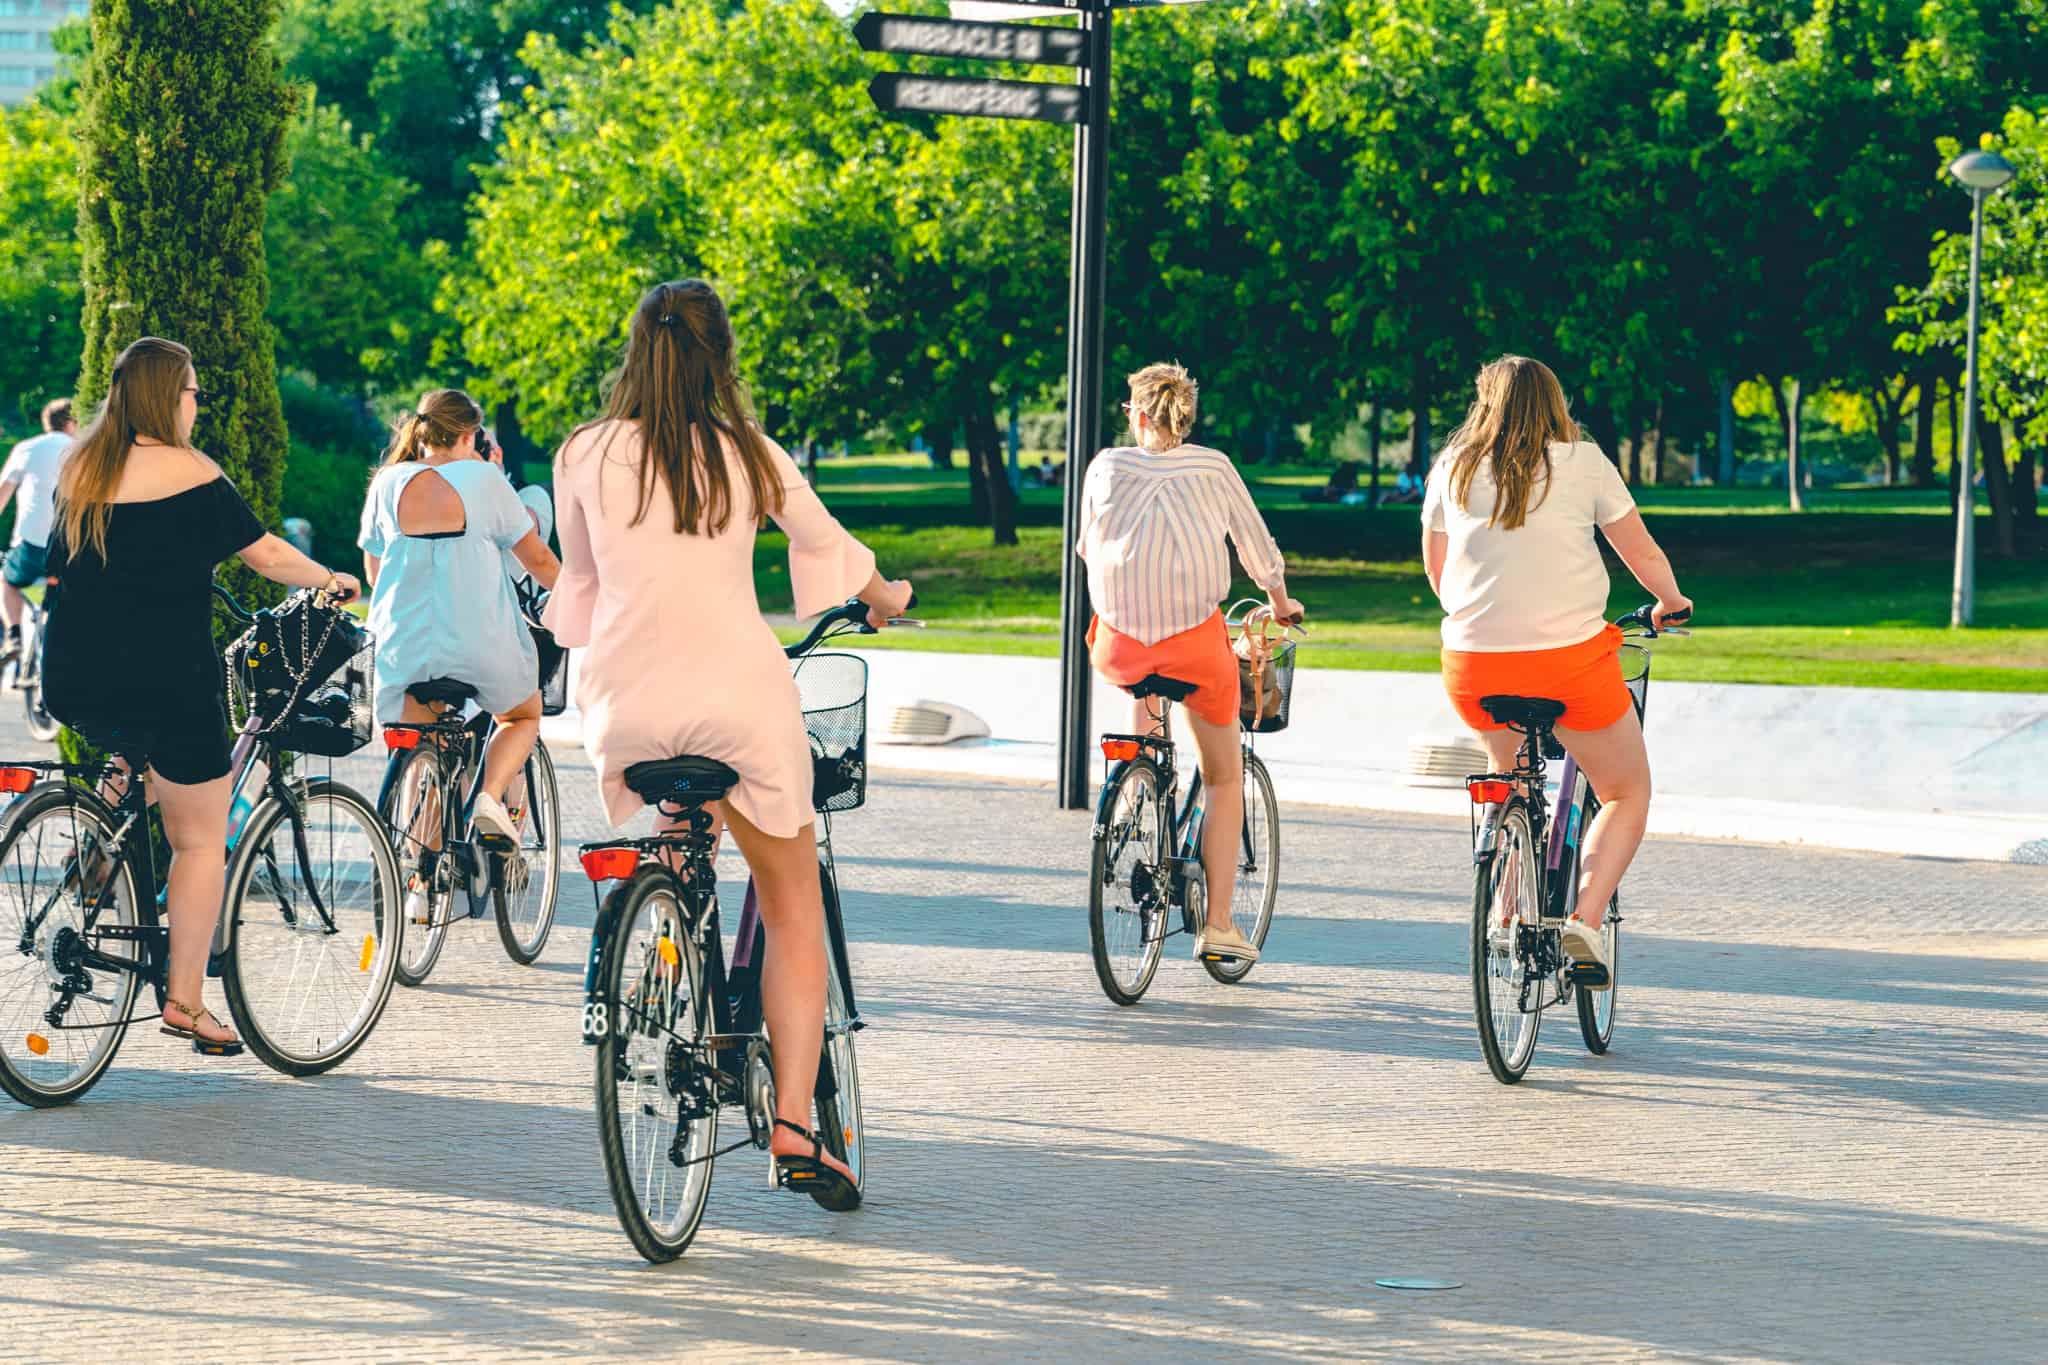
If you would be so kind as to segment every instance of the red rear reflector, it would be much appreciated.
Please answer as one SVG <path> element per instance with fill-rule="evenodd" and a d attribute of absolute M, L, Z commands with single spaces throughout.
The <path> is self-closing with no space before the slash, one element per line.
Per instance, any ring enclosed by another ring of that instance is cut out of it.
<path fill-rule="evenodd" d="M 9 793 L 19 793 L 27 791 L 37 780 L 40 774 L 34 769 L 19 767 L 0 767 L 0 792 Z"/>
<path fill-rule="evenodd" d="M 384 741 L 388 750 L 410 750 L 418 747 L 420 740 L 420 733 L 416 728 L 388 727 L 384 731 Z"/>
<path fill-rule="evenodd" d="M 1472 801 L 1476 804 L 1503 803 L 1513 795 L 1513 784 L 1505 781 L 1484 780 L 1468 782 L 1468 788 Z"/>
<path fill-rule="evenodd" d="M 602 848 L 583 851 L 579 857 L 587 874 L 592 881 L 616 880 L 631 877 L 640 862 L 640 852 L 633 848 Z"/>
<path fill-rule="evenodd" d="M 1103 740 L 1101 746 L 1104 756 L 1111 761 L 1126 761 L 1136 758 L 1140 748 L 1139 742 L 1132 740 Z"/>

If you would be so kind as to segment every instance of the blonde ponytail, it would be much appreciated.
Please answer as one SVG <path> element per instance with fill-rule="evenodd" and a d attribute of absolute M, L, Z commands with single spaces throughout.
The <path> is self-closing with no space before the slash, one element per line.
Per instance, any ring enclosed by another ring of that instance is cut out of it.
<path fill-rule="evenodd" d="M 444 389 L 430 392 L 423 396 L 417 408 L 400 422 L 382 461 L 385 467 L 420 460 L 428 449 L 445 449 L 453 446 L 466 433 L 481 428 L 484 414 L 480 406 L 468 395 L 460 390 Z"/>

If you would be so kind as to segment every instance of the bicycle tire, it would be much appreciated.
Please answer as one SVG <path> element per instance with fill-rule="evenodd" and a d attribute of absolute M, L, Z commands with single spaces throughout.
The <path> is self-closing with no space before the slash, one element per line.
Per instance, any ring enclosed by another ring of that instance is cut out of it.
<path fill-rule="evenodd" d="M 228 870 L 224 903 L 229 920 L 220 976 L 229 1009 L 248 1049 L 276 1072 L 301 1077 L 325 1073 L 348 1059 L 369 1039 L 388 1004 L 405 935 L 400 869 L 382 817 L 365 797 L 348 786 L 322 779 L 303 785 L 295 828 L 293 805 L 267 794 L 250 814 Z M 369 859 L 362 885 L 367 903 L 356 905 L 340 875 L 339 843 L 317 814 L 324 809 L 345 815 L 364 847 L 348 851 Z M 281 996 L 303 978 L 308 990 L 323 985 L 319 1003 L 335 1002 L 349 1013 L 325 1036 L 306 1020 L 314 1000 L 287 1002 Z M 307 875 L 314 877 L 333 927 L 311 912 Z M 355 992 L 336 991 L 330 983 L 336 976 L 348 981 L 351 973 L 363 979 Z M 308 866 L 301 866 L 294 845 L 301 832 L 306 837 Z M 276 896 L 275 908 L 255 905 L 268 894 Z"/>
<path fill-rule="evenodd" d="M 1114 769 L 1105 785 L 1092 844 L 1089 918 L 1092 959 L 1100 985 L 1110 1000 L 1125 1007 L 1137 1004 L 1151 984 L 1162 956 L 1165 932 L 1167 873 L 1159 865 L 1164 847 L 1166 812 L 1160 772 L 1150 759 L 1141 755 Z M 1120 977 L 1114 959 L 1119 946 L 1133 944 L 1134 969 L 1128 978 Z M 1106 904 L 1113 886 L 1132 904 Z M 1122 860 L 1126 854 L 1132 854 L 1127 873 Z"/>
<path fill-rule="evenodd" d="M 718 1114 L 715 1101 L 702 1116 L 690 1120 L 686 1158 L 694 1163 L 676 1167 L 670 1157 L 677 1138 L 664 1138 L 660 1123 L 642 1126 L 641 1119 L 659 1119 L 658 1108 L 679 1104 L 676 1082 L 680 1062 L 711 1030 L 711 1004 L 705 994 L 702 955 L 687 927 L 674 877 L 661 867 L 645 867 L 633 879 L 612 891 L 599 922 L 607 938 L 602 957 L 604 1028 L 595 1050 L 596 1107 L 607 1182 L 620 1224 L 637 1251 L 652 1264 L 672 1261 L 684 1253 L 700 1227 L 711 1182 Z M 658 1225 L 648 1214 L 640 1185 L 653 1186 L 658 1163 L 665 1193 L 671 1168 L 685 1172 L 674 1216 Z M 655 910 L 652 926 L 666 922 L 677 961 L 664 972 L 648 959 L 662 960 L 654 938 L 636 944 L 634 929 L 650 906 Z M 679 1001 L 672 992 L 686 982 L 689 997 Z M 664 1014 L 668 1022 L 656 1029 L 645 1022 Z M 649 1044 L 636 1057 L 633 1040 Z M 651 1012 L 640 1003 L 649 997 L 657 1002 Z M 642 1082 L 657 1082 L 648 1094 Z"/>
<path fill-rule="evenodd" d="M 26 726 L 31 736 L 40 742 L 49 743 L 55 741 L 63 726 L 48 710 L 39 668 L 37 673 L 22 690 L 25 712 Z"/>
<path fill-rule="evenodd" d="M 1244 832 L 1239 842 L 1239 863 L 1233 892 L 1232 925 L 1256 947 L 1263 950 L 1277 898 L 1280 851 L 1280 823 L 1276 797 L 1268 770 L 1253 753 L 1244 752 Z M 1221 962 L 1204 959 L 1202 964 L 1212 978 L 1223 984 L 1240 984 L 1257 963 L 1247 960 Z M 1258 870 L 1263 860 L 1264 875 L 1257 891 L 1248 891 L 1247 873 Z"/>
<path fill-rule="evenodd" d="M 1591 991 L 1582 986 L 1575 986 L 1582 1037 L 1588 1050 L 1595 1055 L 1604 1055 L 1611 1045 L 1619 982 L 1621 909 L 1618 890 L 1609 900 L 1603 927 L 1609 966 L 1609 985 L 1604 991 Z"/>
<path fill-rule="evenodd" d="M 397 982 L 412 989 L 424 984 L 443 951 L 453 913 L 454 879 L 448 875 L 444 858 L 439 879 L 450 884 L 441 894 L 419 874 L 421 839 L 428 836 L 409 827 L 422 823 L 416 815 L 430 783 L 437 803 L 448 799 L 442 782 L 439 753 L 425 748 L 392 751 L 377 812 L 389 835 L 400 871 L 401 917 L 424 916 L 424 922 L 410 922 L 402 934 L 394 975 Z M 436 803 L 425 823 L 432 837 L 446 840 L 446 824 L 441 805 Z M 424 901 L 415 903 L 415 891 L 424 891 Z"/>
<path fill-rule="evenodd" d="M 1511 797 L 1497 827 L 1495 850 L 1476 865 L 1471 937 L 1471 968 L 1477 1029 L 1487 1066 L 1502 1084 L 1516 1084 L 1527 1072 L 1540 1030 L 1545 983 L 1538 980 L 1529 996 L 1537 1007 L 1522 1011 L 1521 998 L 1528 993 L 1528 960 L 1519 952 L 1519 925 L 1541 926 L 1540 887 L 1529 813 L 1522 796 Z M 1508 909 L 1509 923 L 1505 941 L 1494 932 L 1499 885 L 1512 874 L 1517 903 Z M 1505 1043 L 1500 1035 L 1508 1021 L 1517 1021 L 1513 1038 Z"/>
<path fill-rule="evenodd" d="M 139 974 L 126 971 L 108 1003 L 110 1020 L 94 1033 L 90 1050 L 61 1077 L 49 1072 L 48 1052 L 38 1057 L 26 1040 L 32 1032 L 45 1037 L 30 1021 L 42 1018 L 32 995 L 23 991 L 26 1013 L 19 1013 L 8 999 L 0 999 L 0 1012 L 6 1016 L 0 1036 L 0 1089 L 22 1104 L 42 1109 L 73 1103 L 89 1091 L 105 1073 L 120 1048 L 142 983 Z M 92 837 L 104 845 L 116 826 L 113 814 L 98 798 L 62 782 L 50 782 L 28 792 L 10 809 L 0 844 L 0 935 L 17 942 L 26 926 L 21 907 L 45 899 L 36 889 L 43 881 L 18 865 L 26 842 L 40 869 L 45 854 L 55 858 L 59 879 L 64 876 L 63 830 L 53 831 L 61 843 L 46 850 L 38 835 L 45 822 L 60 821 L 69 826 L 70 846 L 75 850 L 80 821 L 90 826 Z M 154 924 L 154 908 L 143 909 L 131 862 L 124 855 L 114 863 L 114 895 L 95 922 L 131 926 Z M 10 958 L 27 966 L 0 971 L 0 990 L 11 996 L 17 980 L 48 995 L 47 952 L 50 936 L 39 935 L 28 958 Z M 69 1030 L 47 1038 L 50 1052 L 76 1035 Z M 150 952 L 138 943 L 133 956 L 139 967 L 148 961 Z M 15 1038 L 31 1054 L 26 1058 L 15 1055 Z M 81 907 L 74 906 L 74 918 L 82 922 Z"/>
<path fill-rule="evenodd" d="M 528 829 L 537 832 L 538 847 L 512 855 L 528 866 L 525 875 L 532 877 L 531 862 L 536 853 L 544 864 L 540 901 L 530 928 L 523 932 L 514 922 L 514 901 L 506 879 L 514 875 L 512 858 L 492 855 L 498 866 L 492 881 L 492 895 L 501 941 L 510 959 L 521 965 L 531 965 L 539 958 L 551 931 L 559 895 L 561 872 L 560 801 L 555 769 L 544 742 L 538 741 L 525 766 Z"/>
<path fill-rule="evenodd" d="M 851 1010 L 842 975 L 843 934 L 835 936 L 830 929 L 839 904 L 836 882 L 829 866 L 820 862 L 821 889 L 826 910 L 827 986 L 826 1031 L 815 1092 L 816 1128 L 824 1149 L 854 1172 L 855 1194 L 851 1197 L 829 1197 L 813 1186 L 808 1191 L 815 1202 L 830 1211 L 843 1212 L 859 1207 L 866 1188 L 866 1144 L 854 1031 L 850 1030 Z"/>

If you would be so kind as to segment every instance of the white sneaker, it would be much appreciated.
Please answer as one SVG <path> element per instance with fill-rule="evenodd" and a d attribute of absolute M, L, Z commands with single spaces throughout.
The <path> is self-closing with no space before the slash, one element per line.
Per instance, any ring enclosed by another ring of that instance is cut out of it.
<path fill-rule="evenodd" d="M 1605 923 L 1598 927 L 1590 926 L 1576 913 L 1566 919 L 1561 929 L 1561 946 L 1566 955 L 1576 964 L 1596 966 L 1600 968 L 1603 979 L 1598 985 L 1587 984 L 1586 989 L 1607 990 L 1611 979 L 1611 964 L 1606 956 Z"/>
<path fill-rule="evenodd" d="M 1258 962 L 1260 951 L 1233 927 L 1219 929 L 1205 925 L 1196 936 L 1193 955 L 1198 960 L 1211 956 L 1248 962 Z"/>
<path fill-rule="evenodd" d="M 519 841 L 518 825 L 501 802 L 488 793 L 480 793 L 476 800 L 472 817 L 476 836 L 483 839 L 505 843 L 516 847 Z"/>

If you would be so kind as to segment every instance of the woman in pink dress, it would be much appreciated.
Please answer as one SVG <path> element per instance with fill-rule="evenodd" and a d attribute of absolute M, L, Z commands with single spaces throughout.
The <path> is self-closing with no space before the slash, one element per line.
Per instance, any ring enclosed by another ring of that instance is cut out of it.
<path fill-rule="evenodd" d="M 810 750 L 794 680 L 782 647 L 760 613 L 753 582 L 753 549 L 764 517 L 786 532 L 797 612 L 809 616 L 859 596 L 877 626 L 908 607 L 910 584 L 881 578 L 872 552 L 847 533 L 822 505 L 789 455 L 756 426 L 733 368 L 734 341 L 725 307 L 708 283 L 692 280 L 658 286 L 645 295 L 632 316 L 625 358 L 604 417 L 572 432 L 554 464 L 563 568 L 543 621 L 562 645 L 584 648 L 576 697 L 609 819 L 622 826 L 643 807 L 622 776 L 631 763 L 692 755 L 718 759 L 740 774 L 721 811 L 753 875 L 767 938 L 762 984 L 764 1016 L 773 1039 L 778 1119 L 769 1148 L 779 1158 L 821 1155 L 806 1126 L 823 1037 L 827 969 L 813 827 Z"/>

